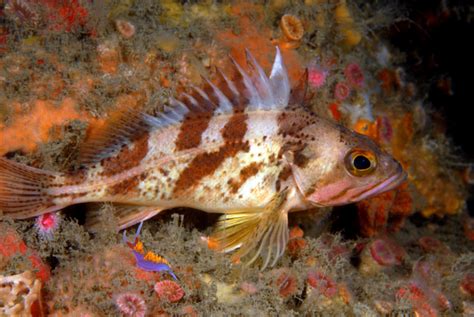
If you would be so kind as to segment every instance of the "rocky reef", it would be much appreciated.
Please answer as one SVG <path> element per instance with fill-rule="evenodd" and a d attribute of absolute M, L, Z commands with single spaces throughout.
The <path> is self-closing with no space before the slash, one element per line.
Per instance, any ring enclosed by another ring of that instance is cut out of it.
<path fill-rule="evenodd" d="M 415 313 L 419 316 L 474 315 L 474 221 L 466 203 L 473 181 L 472 164 L 467 164 L 446 133 L 446 121 L 427 97 L 429 86 L 415 75 L 408 58 L 417 50 L 409 51 L 392 42 L 394 30 L 411 23 L 407 11 L 390 3 L 336 0 L 202 1 L 150 1 L 13 0 L 0 2 L 0 155 L 37 167 L 63 172 L 77 168 L 77 152 L 82 142 L 101 128 L 111 110 L 125 106 L 156 114 L 174 96 L 217 76 L 217 69 L 230 69 L 229 55 L 244 66 L 247 48 L 268 73 L 277 45 L 281 50 L 291 81 L 296 84 L 307 70 L 307 105 L 317 114 L 366 135 L 401 162 L 408 175 L 406 182 L 393 190 L 348 207 L 322 212 L 311 210 L 290 215 L 291 232 L 287 250 L 275 268 L 264 270 L 231 263 L 229 256 L 211 251 L 203 237 L 208 235 L 217 218 L 196 210 L 176 209 L 145 222 L 140 238 L 145 248 L 164 258 L 178 279 L 165 272 L 148 272 L 140 269 L 131 249 L 116 232 L 109 205 L 102 206 L 103 225 L 92 233 L 85 228 L 81 206 L 19 222 L 2 216 L 0 224 L 0 316 L 133 316 L 332 315 L 379 316 Z M 441 7 L 430 17 L 440 24 L 446 13 L 467 20 L 461 7 Z M 433 85 L 446 94 L 453 94 L 448 77 L 438 77 Z"/>

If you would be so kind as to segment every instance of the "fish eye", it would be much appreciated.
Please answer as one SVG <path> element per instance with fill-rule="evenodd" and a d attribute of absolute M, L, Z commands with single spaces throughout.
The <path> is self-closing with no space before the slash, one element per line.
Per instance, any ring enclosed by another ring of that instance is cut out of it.
<path fill-rule="evenodd" d="M 365 176 L 371 173 L 375 170 L 376 164 L 376 159 L 375 155 L 371 152 L 363 150 L 358 149 L 354 149 L 347 154 L 345 160 L 346 168 L 352 175 L 357 176 Z"/>

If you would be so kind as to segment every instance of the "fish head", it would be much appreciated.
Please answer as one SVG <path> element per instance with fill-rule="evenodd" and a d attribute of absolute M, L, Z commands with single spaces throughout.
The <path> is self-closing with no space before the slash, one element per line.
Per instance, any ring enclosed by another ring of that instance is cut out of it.
<path fill-rule="evenodd" d="M 321 119 L 314 124 L 307 126 L 302 132 L 307 141 L 300 147 L 286 153 L 296 185 L 306 201 L 317 206 L 333 206 L 346 204 L 362 200 L 392 189 L 396 187 L 405 180 L 406 174 L 399 162 L 373 142 L 372 140 L 365 136 L 328 121 Z"/>

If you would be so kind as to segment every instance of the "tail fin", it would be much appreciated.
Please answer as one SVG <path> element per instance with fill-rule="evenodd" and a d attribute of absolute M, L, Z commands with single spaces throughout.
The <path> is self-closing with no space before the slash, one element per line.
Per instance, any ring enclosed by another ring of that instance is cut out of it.
<path fill-rule="evenodd" d="M 48 185 L 57 175 L 56 173 L 37 169 L 2 158 L 0 158 L 0 213 L 13 218 L 18 219 L 33 217 L 44 213 L 53 211 L 62 208 L 59 206 L 55 206 L 47 192 Z"/>

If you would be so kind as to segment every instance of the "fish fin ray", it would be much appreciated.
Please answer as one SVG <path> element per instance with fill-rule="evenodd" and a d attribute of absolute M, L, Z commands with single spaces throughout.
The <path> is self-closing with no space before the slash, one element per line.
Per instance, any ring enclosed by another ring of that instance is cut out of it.
<path fill-rule="evenodd" d="M 300 78 L 296 86 L 293 87 L 290 92 L 289 103 L 290 105 L 294 105 L 296 104 L 304 106 L 306 106 L 308 94 L 308 69 L 306 68 L 304 73 L 303 74 Z"/>
<path fill-rule="evenodd" d="M 189 112 L 189 109 L 181 104 L 176 102 L 171 104 L 175 106 L 168 107 L 163 111 L 155 116 L 150 115 L 135 109 L 131 108 L 120 109 L 112 113 L 108 119 L 105 126 L 95 131 L 82 145 L 79 151 L 79 162 L 81 166 L 85 166 L 100 162 L 102 160 L 115 154 L 120 150 L 122 146 L 130 143 L 138 139 L 147 133 L 151 131 L 164 128 L 181 123 L 186 114 Z"/>
<path fill-rule="evenodd" d="M 117 230 L 121 230 L 129 227 L 149 219 L 161 212 L 164 208 L 153 206 L 143 206 L 118 203 L 106 203 L 112 206 L 112 211 L 117 224 Z M 107 220 L 108 215 L 105 215 L 99 205 L 103 205 L 105 204 L 94 203 L 90 203 L 86 217 L 85 226 L 92 231 L 98 230 L 102 222 Z"/>
<path fill-rule="evenodd" d="M 217 72 L 221 79 L 222 87 L 216 85 L 207 80 L 206 81 L 210 88 L 206 91 L 197 87 L 191 87 L 189 93 L 185 92 L 180 95 L 178 100 L 171 98 L 165 110 L 153 116 L 132 108 L 120 109 L 111 114 L 104 127 L 93 132 L 80 148 L 79 155 L 79 162 L 81 166 L 91 165 L 115 154 L 125 145 L 130 143 L 153 130 L 161 129 L 180 124 L 184 121 L 203 114 L 208 115 L 231 114 L 237 109 L 250 111 L 261 110 L 280 110 L 286 108 L 288 104 L 290 91 L 288 75 L 282 61 L 281 53 L 277 47 L 275 59 L 270 77 L 269 78 L 250 52 L 246 52 L 247 62 L 250 67 L 250 72 L 245 71 L 235 60 L 231 58 L 237 76 L 236 80 L 230 80 L 219 68 Z"/>
<path fill-rule="evenodd" d="M 96 163 L 114 154 L 124 145 L 138 138 L 151 129 L 152 122 L 148 120 L 143 113 L 129 108 L 125 108 L 117 111 L 111 114 L 104 127 L 92 131 L 93 133 L 81 146 L 79 150 L 79 164 L 83 166 Z"/>
<path fill-rule="evenodd" d="M 232 256 L 232 260 L 239 260 L 248 256 L 251 258 L 245 264 L 250 265 L 260 257 L 263 258 L 262 270 L 269 266 L 274 266 L 285 248 L 288 238 L 288 233 L 287 222 L 288 224 L 287 212 L 282 210 L 282 206 L 286 198 L 286 190 L 277 195 L 267 206 L 261 209 L 253 211 L 245 210 L 227 211 L 219 220 L 215 230 L 209 239 L 215 243 L 217 251 L 228 252 L 238 249 Z"/>
<path fill-rule="evenodd" d="M 15 219 L 23 219 L 58 210 L 65 206 L 57 206 L 52 202 L 52 198 L 48 192 L 49 183 L 60 174 L 35 168 L 11 161 L 4 158 L 0 158 L 0 213 Z"/>
<path fill-rule="evenodd" d="M 283 60 L 280 50 L 277 46 L 276 49 L 276 54 L 272 68 L 271 73 L 269 78 L 275 99 L 275 107 L 281 109 L 287 107 L 289 101 L 290 91 L 290 84 L 288 74 L 285 66 Z"/>
<path fill-rule="evenodd" d="M 252 81 L 260 98 L 261 102 L 261 108 L 265 110 L 269 110 L 273 108 L 275 104 L 274 93 L 272 89 L 270 81 L 268 77 L 262 68 L 258 63 L 255 58 L 248 49 L 245 49 L 246 55 L 247 63 L 250 67 L 250 73 Z"/>

